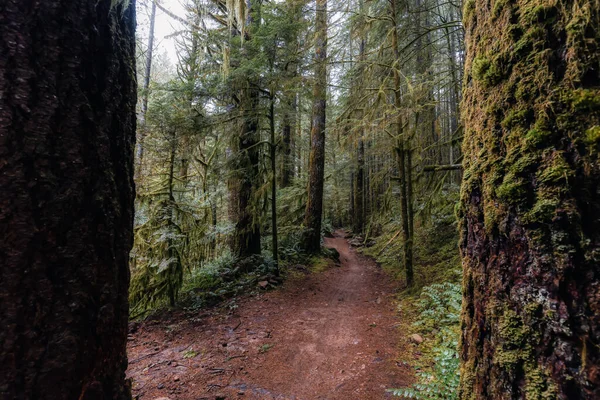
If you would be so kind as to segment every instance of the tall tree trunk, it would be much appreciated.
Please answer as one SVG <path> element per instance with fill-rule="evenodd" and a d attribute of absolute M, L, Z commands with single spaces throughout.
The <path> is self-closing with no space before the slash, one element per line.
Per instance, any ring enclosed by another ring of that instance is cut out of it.
<path fill-rule="evenodd" d="M 156 3 L 157 0 L 153 0 L 152 5 L 150 19 L 150 24 L 148 42 L 146 53 L 146 58 L 144 80 L 143 85 L 141 110 L 140 115 L 139 140 L 136 147 L 136 156 L 135 181 L 138 183 L 142 173 L 144 150 L 144 145 L 145 137 L 147 133 L 146 128 L 146 123 L 145 119 L 147 114 L 149 95 L 149 89 L 151 74 L 153 57 L 154 37 L 154 32 L 157 6 Z"/>
<path fill-rule="evenodd" d="M 315 78 L 313 97 L 313 107 L 309 169 L 308 197 L 305 214 L 304 223 L 306 230 L 304 241 L 304 246 L 307 251 L 315 252 L 320 250 L 321 229 L 323 208 L 324 172 L 325 158 L 325 137 L 326 115 L 327 75 L 327 0 L 316 0 L 316 5 Z"/>
<path fill-rule="evenodd" d="M 303 168 L 303 162 L 304 162 L 302 154 L 303 152 L 303 141 L 302 118 L 302 98 L 301 94 L 297 94 L 297 116 L 296 114 L 297 121 L 297 135 L 295 141 L 296 154 L 296 158 L 295 163 L 296 171 L 295 175 L 300 178 L 302 174 Z"/>
<path fill-rule="evenodd" d="M 166 279 L 170 307 L 175 307 L 179 289 L 183 279 L 183 269 L 176 245 L 173 239 L 179 232 L 175 220 L 176 217 L 174 189 L 175 183 L 175 163 L 178 144 L 178 139 L 174 128 L 170 133 L 170 145 L 169 170 L 167 178 L 168 200 L 162 210 L 165 214 L 163 218 L 165 228 L 168 233 L 167 241 L 168 267 L 160 273 L 168 275 Z"/>
<path fill-rule="evenodd" d="M 355 172 L 351 169 L 350 176 L 350 187 L 349 206 L 350 220 L 353 224 L 355 221 L 354 217 L 355 213 L 355 197 L 356 199 L 355 192 Z"/>
<path fill-rule="evenodd" d="M 292 140 L 292 122 L 294 121 L 294 117 L 292 113 L 293 107 L 293 100 L 288 97 L 284 105 L 282 125 L 282 163 L 280 185 L 283 189 L 284 188 L 290 185 L 292 174 L 292 162 L 291 158 L 292 152 L 292 148 L 291 144 Z"/>
<path fill-rule="evenodd" d="M 291 91 L 288 89 L 283 91 L 282 144 L 282 164 L 280 182 L 280 186 L 284 188 L 289 186 L 294 175 L 293 152 L 293 135 L 296 122 L 297 104 L 297 94 L 295 90 Z M 297 67 L 296 62 L 288 62 L 285 68 L 284 76 L 288 79 L 294 79 L 297 75 Z M 293 41 L 290 45 L 294 43 Z"/>
<path fill-rule="evenodd" d="M 271 182 L 271 215 L 272 237 L 272 255 L 276 270 L 276 275 L 279 276 L 278 255 L 278 240 L 277 217 L 277 183 L 276 176 L 277 170 L 276 165 L 276 153 L 275 130 L 275 103 L 274 92 L 271 90 L 270 99 L 270 111 L 269 115 L 270 121 L 270 156 L 272 177 Z"/>
<path fill-rule="evenodd" d="M 365 228 L 365 152 L 364 134 L 365 132 L 363 120 L 364 116 L 363 106 L 359 105 L 361 108 L 358 119 L 359 127 L 357 151 L 357 158 L 356 181 L 355 191 L 356 195 L 355 206 L 355 224 L 354 229 L 355 233 L 363 235 Z M 355 86 L 358 90 L 358 96 L 362 95 L 362 81 L 364 72 L 366 37 L 365 27 L 361 27 L 361 38 L 359 48 L 358 82 L 355 82 Z M 360 14 L 364 15 L 364 2 L 362 0 L 359 2 Z"/>
<path fill-rule="evenodd" d="M 359 234 L 364 233 L 365 215 L 364 199 L 365 195 L 364 191 L 365 181 L 364 183 L 365 171 L 365 151 L 363 138 L 361 137 L 358 142 L 357 155 L 356 183 L 355 188 L 355 209 L 354 211 L 355 219 L 354 233 Z"/>
<path fill-rule="evenodd" d="M 600 2 L 587 0 L 541 1 L 517 0 L 497 3 L 492 9 L 482 2 L 466 2 L 464 19 L 467 34 L 466 85 L 463 99 L 464 143 L 464 172 L 460 214 L 461 248 L 464 268 L 461 359 L 462 363 L 460 399 L 600 399 L 600 268 L 600 68 Z"/>
<path fill-rule="evenodd" d="M 413 183 L 412 174 L 413 166 L 412 159 L 413 149 L 409 147 L 405 149 L 405 155 L 406 169 L 405 174 L 406 186 L 406 195 L 407 209 L 408 221 L 409 239 L 408 239 L 411 244 L 411 253 L 412 251 L 412 244 L 414 241 L 414 210 L 413 187 Z"/>
<path fill-rule="evenodd" d="M 259 201 L 254 197 L 259 176 L 258 121 L 257 109 L 259 100 L 257 89 L 248 87 L 242 90 L 242 125 L 240 134 L 234 137 L 235 158 L 233 175 L 229 185 L 232 193 L 232 203 L 233 213 L 232 218 L 235 223 L 235 229 L 233 241 L 233 251 L 239 258 L 244 258 L 254 254 L 260 254 L 261 250 L 260 227 L 257 221 L 255 221 L 256 207 L 253 203 Z"/>
<path fill-rule="evenodd" d="M 401 205 L 403 253 L 403 264 L 405 267 L 405 273 L 407 286 L 412 286 L 413 282 L 413 255 L 411 231 L 410 227 L 411 219 L 409 213 L 409 195 L 408 182 L 411 178 L 406 167 L 406 149 L 401 109 L 401 86 L 399 66 L 395 65 L 393 70 L 394 82 L 394 94 L 395 106 L 397 114 L 396 127 L 396 134 L 397 142 L 395 150 L 397 156 L 400 179 L 400 197 Z M 398 46 L 399 38 L 396 1 L 390 1 L 393 26 L 392 33 L 392 45 L 396 60 L 399 60 L 399 50 Z"/>
<path fill-rule="evenodd" d="M 135 48 L 135 8 L 133 3 L 124 10 L 122 2 L 112 7 L 110 0 L 88 1 L 84 0 L 24 1 L 3 2 L 0 8 L 0 207 L 0 321 L 0 399 L 128 399 L 132 396 L 125 380 L 128 309 L 129 255 L 133 239 L 133 203 L 134 199 L 133 166 L 136 119 Z"/>
<path fill-rule="evenodd" d="M 258 86 L 254 76 L 249 76 L 244 85 L 238 92 L 241 115 L 241 128 L 238 135 L 234 135 L 232 147 L 234 151 L 233 171 L 230 181 L 230 215 L 235 225 L 234 233 L 232 239 L 232 252 L 241 259 L 261 252 L 261 245 L 260 226 L 257 220 L 256 190 L 259 185 L 259 133 L 258 129 L 259 121 L 258 111 L 259 101 L 259 95 Z M 247 0 L 248 17 L 244 31 L 244 46 L 241 51 L 243 57 L 250 58 L 248 41 L 252 40 L 250 31 L 253 29 L 253 25 L 261 20 L 258 16 L 260 5 L 256 5 L 254 1 Z"/>

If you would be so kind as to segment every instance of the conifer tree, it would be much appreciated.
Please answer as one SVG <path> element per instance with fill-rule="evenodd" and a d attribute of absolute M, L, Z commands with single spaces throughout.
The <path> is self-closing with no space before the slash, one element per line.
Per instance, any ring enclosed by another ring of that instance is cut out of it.
<path fill-rule="evenodd" d="M 314 83 L 311 138 L 309 170 L 308 197 L 304 220 L 305 229 L 304 246 L 307 251 L 314 252 L 320 250 L 321 230 L 323 207 L 323 195 L 325 160 L 326 97 L 327 91 L 327 0 L 316 0 L 315 47 L 315 79 Z"/>

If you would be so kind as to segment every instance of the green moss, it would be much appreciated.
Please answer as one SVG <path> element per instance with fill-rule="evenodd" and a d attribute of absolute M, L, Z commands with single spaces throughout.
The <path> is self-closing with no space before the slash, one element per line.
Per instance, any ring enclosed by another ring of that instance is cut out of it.
<path fill-rule="evenodd" d="M 325 257 L 319 257 L 315 256 L 310 259 L 310 268 L 311 272 L 315 273 L 319 273 L 323 272 L 328 269 L 331 265 L 331 260 Z"/>
<path fill-rule="evenodd" d="M 531 118 L 532 118 L 533 112 L 531 109 L 512 109 L 506 116 L 501 123 L 502 127 L 507 130 L 509 130 L 516 126 L 522 126 L 526 127 Z"/>
<path fill-rule="evenodd" d="M 539 164 L 539 157 L 535 154 L 522 154 L 518 151 L 518 158 L 514 162 L 510 168 L 510 172 L 515 175 L 521 175 L 525 173 L 532 172 Z"/>
<path fill-rule="evenodd" d="M 533 363 L 527 363 L 524 368 L 525 372 L 525 386 L 524 391 L 526 400 L 555 400 L 557 397 L 556 387 L 549 383 L 551 380 L 549 374 L 541 367 Z"/>
<path fill-rule="evenodd" d="M 533 129 L 529 130 L 525 136 L 525 145 L 530 148 L 536 148 L 540 149 L 546 147 L 550 144 L 553 134 L 548 130 L 542 129 L 544 128 L 534 127 Z"/>
<path fill-rule="evenodd" d="M 523 27 L 518 24 L 513 24 L 508 27 L 508 34 L 510 38 L 514 41 L 516 41 L 520 39 L 523 35 Z"/>
<path fill-rule="evenodd" d="M 531 335 L 530 327 L 525 324 L 515 311 L 505 308 L 502 317 L 501 315 L 498 322 L 499 336 L 499 342 L 494 355 L 494 362 L 506 368 L 514 368 L 518 363 L 527 358 L 530 351 L 527 340 Z"/>
<path fill-rule="evenodd" d="M 515 38 L 516 42 L 512 50 L 512 60 L 516 61 L 524 59 L 531 55 L 534 49 L 540 51 L 543 49 L 547 37 L 547 33 L 545 29 L 538 26 L 533 26 L 526 31 L 523 35 L 518 38 Z"/>
<path fill-rule="evenodd" d="M 492 12 L 493 19 L 494 18 L 498 18 L 509 3 L 509 0 L 496 0 L 493 7 Z"/>
<path fill-rule="evenodd" d="M 498 225 L 498 209 L 497 204 L 490 200 L 485 202 L 483 207 L 484 217 L 484 224 L 485 228 L 488 233 L 492 232 Z"/>
<path fill-rule="evenodd" d="M 504 77 L 503 68 L 503 64 L 501 57 L 497 57 L 492 61 L 484 57 L 478 57 L 473 60 L 472 69 L 472 73 L 473 79 L 482 83 L 486 87 L 491 87 L 496 85 L 501 82 Z"/>
<path fill-rule="evenodd" d="M 596 145 L 600 143 L 600 126 L 596 125 L 586 131 L 585 138 L 586 144 L 587 144 L 591 146 Z"/>
<path fill-rule="evenodd" d="M 574 174 L 574 172 L 561 153 L 557 153 L 549 162 L 544 163 L 547 167 L 540 170 L 537 174 L 538 184 L 546 186 L 560 187 L 568 184 L 569 180 Z"/>
<path fill-rule="evenodd" d="M 462 399 L 477 400 L 476 395 L 472 390 L 476 381 L 476 375 L 477 367 L 473 360 L 469 360 L 462 363 L 460 368 L 461 386 L 461 392 L 463 392 L 463 396 L 459 397 Z M 465 392 L 469 394 L 468 398 L 464 396 Z"/>
<path fill-rule="evenodd" d="M 556 6 L 552 5 L 538 4 L 537 6 L 535 3 L 529 7 L 523 7 L 522 12 L 522 16 L 521 20 L 523 24 L 530 25 L 538 24 L 549 25 L 555 23 L 557 19 L 558 13 Z"/>
<path fill-rule="evenodd" d="M 585 10 L 584 8 L 580 8 L 573 16 L 567 25 L 566 30 L 569 36 L 570 36 L 574 39 L 579 39 L 576 37 L 585 37 L 585 32 L 591 21 L 589 10 Z"/>
<path fill-rule="evenodd" d="M 600 110 L 600 90 L 588 89 L 576 89 L 571 92 L 571 96 L 570 100 L 574 111 L 578 111 L 587 112 Z"/>
<path fill-rule="evenodd" d="M 466 0 L 463 7 L 463 20 L 464 22 L 468 22 L 471 18 L 475 11 L 476 1 L 474 0 Z"/>
<path fill-rule="evenodd" d="M 519 82 L 517 87 L 514 93 L 516 101 L 517 100 L 524 103 L 530 103 L 533 96 L 536 90 L 532 86 L 532 79 L 528 78 L 522 78 Z"/>
<path fill-rule="evenodd" d="M 504 307 L 498 319 L 498 341 L 494 357 L 494 362 L 506 368 L 512 369 L 519 365 L 524 365 L 526 370 L 528 365 L 535 364 L 533 357 L 533 350 L 536 344 L 540 339 L 540 335 L 536 327 L 538 321 L 542 314 L 542 307 L 540 303 L 532 302 L 525 306 L 520 315 L 514 310 Z"/>
<path fill-rule="evenodd" d="M 530 35 L 526 33 L 519 39 L 518 39 L 513 48 L 513 59 L 518 60 L 523 58 L 529 53 L 533 50 L 534 41 Z"/>
<path fill-rule="evenodd" d="M 503 183 L 496 189 L 496 195 L 507 203 L 512 205 L 516 205 L 522 203 L 525 199 L 527 193 L 525 181 L 521 178 L 516 176 L 512 173 L 508 172 L 505 176 Z"/>
<path fill-rule="evenodd" d="M 523 219 L 525 223 L 533 224 L 534 223 L 550 223 L 556 214 L 556 211 L 560 203 L 559 199 L 552 197 L 547 198 L 538 198 L 531 210 L 525 214 Z"/>
<path fill-rule="evenodd" d="M 485 74 L 489 69 L 491 65 L 491 64 L 489 60 L 485 58 L 476 58 L 473 60 L 472 67 L 472 75 L 475 80 L 479 80 L 479 81 L 483 80 L 483 78 Z"/>

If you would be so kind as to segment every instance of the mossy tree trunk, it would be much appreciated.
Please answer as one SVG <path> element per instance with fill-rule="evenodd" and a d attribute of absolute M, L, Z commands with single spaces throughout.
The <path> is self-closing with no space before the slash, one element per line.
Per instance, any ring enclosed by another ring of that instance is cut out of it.
<path fill-rule="evenodd" d="M 495 0 L 490 2 L 467 0 L 464 11 L 467 51 L 463 113 L 465 132 L 463 148 L 465 159 L 460 213 L 461 247 L 464 265 L 460 399 L 600 399 L 600 128 L 600 2 L 585 0 Z"/>
<path fill-rule="evenodd" d="M 287 89 L 282 92 L 283 97 L 282 102 L 283 108 L 282 127 L 281 166 L 280 187 L 285 188 L 289 186 L 294 176 L 293 137 L 295 130 L 297 107 L 297 95 L 296 90 Z M 294 80 L 297 75 L 297 64 L 294 60 L 286 65 L 284 73 L 285 79 Z M 291 47 L 295 41 L 287 44 Z"/>
<path fill-rule="evenodd" d="M 394 149 L 398 164 L 398 170 L 400 177 L 400 191 L 401 213 L 402 226 L 403 262 L 405 269 L 406 284 L 410 287 L 414 283 L 413 262 L 413 247 L 411 223 L 412 223 L 411 212 L 412 201 L 409 183 L 412 179 L 411 175 L 412 163 L 409 161 L 407 169 L 407 155 L 411 150 L 407 148 L 406 139 L 403 130 L 403 120 L 401 110 L 402 103 L 401 94 L 401 84 L 399 66 L 395 65 L 393 70 L 394 84 L 394 105 L 397 113 L 395 130 L 397 143 Z M 396 60 L 400 60 L 399 45 L 398 13 L 396 2 L 392 0 L 390 3 L 391 21 L 393 25 L 391 34 L 394 54 Z"/>
<path fill-rule="evenodd" d="M 364 111 L 360 108 L 357 112 L 357 119 L 361 125 L 358 128 L 357 158 L 356 173 L 355 195 L 354 225 L 353 229 L 355 234 L 362 235 L 365 230 L 365 168 L 365 129 L 362 122 L 364 115 Z M 358 63 L 359 61 L 357 76 L 362 77 L 365 70 L 364 66 L 366 58 L 365 52 L 366 44 L 366 39 L 367 33 L 365 28 L 361 27 L 360 31 L 359 56 Z M 357 89 L 359 97 L 362 93 L 362 82 L 358 81 L 362 78 L 358 78 L 354 84 L 355 89 Z M 364 2 L 361 0 L 359 3 L 360 16 L 364 15 Z"/>
<path fill-rule="evenodd" d="M 315 53 L 315 78 L 313 95 L 312 126 L 310 142 L 309 174 L 308 199 L 305 212 L 304 223 L 306 230 L 304 238 L 304 246 L 307 251 L 315 252 L 320 250 L 321 230 L 323 207 L 324 173 L 325 161 L 325 138 L 326 116 L 327 72 L 327 0 L 316 0 Z"/>
<path fill-rule="evenodd" d="M 355 234 L 361 235 L 364 233 L 365 221 L 364 205 L 365 195 L 364 187 L 365 185 L 365 149 L 363 137 L 363 129 L 361 126 L 357 147 L 356 182 L 354 186 L 354 193 L 355 197 L 354 204 L 355 208 L 353 213 L 354 219 L 354 226 L 353 230 Z"/>
<path fill-rule="evenodd" d="M 282 146 L 281 150 L 282 154 L 280 186 L 280 187 L 285 188 L 290 185 L 293 171 L 292 170 L 293 165 L 292 162 L 292 149 L 291 145 L 292 137 L 292 122 L 294 118 L 290 110 L 292 107 L 291 100 L 285 103 L 286 108 L 283 113 L 282 130 Z"/>
<path fill-rule="evenodd" d="M 241 259 L 261 253 L 261 238 L 256 190 L 260 185 L 260 176 L 259 169 L 260 153 L 259 144 L 260 140 L 259 123 L 259 92 L 258 77 L 251 74 L 244 80 L 242 85 L 237 92 L 238 104 L 241 122 L 238 133 L 233 136 L 232 148 L 234 152 L 229 184 L 230 194 L 230 218 L 234 222 L 235 227 L 231 242 L 232 253 Z M 253 38 L 252 34 L 260 20 L 260 3 L 253 1 L 247 1 L 246 6 L 248 11 L 244 32 L 237 33 L 245 35 L 240 55 L 245 62 L 252 58 L 250 42 Z"/>
<path fill-rule="evenodd" d="M 0 399 L 130 399 L 131 395 L 125 379 L 128 311 L 129 257 L 132 241 L 134 189 L 133 174 L 136 117 L 135 48 L 135 3 L 107 1 L 69 0 L 40 1 L 4 1 L 0 6 L 0 248 L 0 321 Z"/>
<path fill-rule="evenodd" d="M 257 90 L 248 83 L 248 87 L 240 92 L 243 119 L 240 133 L 234 137 L 235 160 L 230 184 L 232 207 L 232 219 L 235 224 L 232 250 L 235 255 L 242 258 L 255 254 L 260 254 L 261 250 L 260 225 L 257 220 L 256 189 L 259 185 L 259 146 L 258 117 L 257 110 L 259 102 L 259 95 Z"/>
<path fill-rule="evenodd" d="M 269 145 L 271 169 L 271 217 L 272 255 L 275 266 L 276 275 L 279 276 L 278 240 L 277 211 L 277 183 L 276 152 L 275 123 L 275 100 L 274 91 L 270 91 L 270 96 L 269 118 L 270 126 L 270 141 Z"/>

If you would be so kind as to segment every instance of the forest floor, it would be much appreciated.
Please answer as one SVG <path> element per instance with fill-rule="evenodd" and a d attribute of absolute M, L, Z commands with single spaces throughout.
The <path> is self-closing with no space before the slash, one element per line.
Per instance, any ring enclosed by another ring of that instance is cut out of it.
<path fill-rule="evenodd" d="M 399 329 L 402 325 L 394 301 L 395 288 L 389 276 L 369 258 L 363 256 L 350 247 L 341 230 L 334 237 L 326 239 L 326 246 L 337 249 L 340 254 L 340 264 L 319 272 L 300 274 L 290 278 L 278 289 L 236 299 L 227 306 L 198 312 L 171 312 L 134 326 L 129 336 L 128 348 L 129 362 L 128 377 L 133 378 L 133 398 L 170 400 L 233 399 L 324 399 L 365 400 L 389 398 L 386 389 L 408 386 L 413 380 L 411 347 L 401 336 Z"/>

